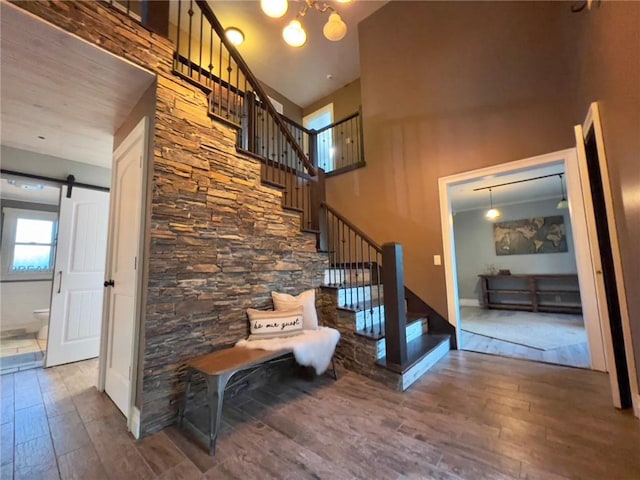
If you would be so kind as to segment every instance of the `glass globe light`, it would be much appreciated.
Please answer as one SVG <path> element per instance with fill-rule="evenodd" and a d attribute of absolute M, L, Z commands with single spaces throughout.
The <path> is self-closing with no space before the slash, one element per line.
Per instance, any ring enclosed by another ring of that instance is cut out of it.
<path fill-rule="evenodd" d="M 244 41 L 244 36 L 243 32 L 239 29 L 235 27 L 229 27 L 225 30 L 225 34 L 228 40 L 235 46 L 241 45 Z"/>
<path fill-rule="evenodd" d="M 493 221 L 500 217 L 502 215 L 501 211 L 495 208 L 492 208 L 486 212 L 485 216 L 488 220 Z"/>
<path fill-rule="evenodd" d="M 331 41 L 338 41 L 342 39 L 346 35 L 347 31 L 347 26 L 341 18 L 339 14 L 334 12 L 330 15 L 328 20 L 323 29 L 324 36 Z"/>
<path fill-rule="evenodd" d="M 293 47 L 301 47 L 306 43 L 307 39 L 307 35 L 300 21 L 294 19 L 284 28 L 282 33 L 284 39 L 286 43 Z"/>
<path fill-rule="evenodd" d="M 288 9 L 288 0 L 262 0 L 260 1 L 262 11 L 268 16 L 274 18 L 279 18 L 285 15 Z"/>

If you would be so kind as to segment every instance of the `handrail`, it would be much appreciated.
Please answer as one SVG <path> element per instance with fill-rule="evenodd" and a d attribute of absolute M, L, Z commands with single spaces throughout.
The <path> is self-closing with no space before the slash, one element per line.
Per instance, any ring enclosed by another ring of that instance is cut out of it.
<path fill-rule="evenodd" d="M 325 202 L 322 202 L 321 205 L 324 208 L 337 218 L 368 243 L 374 248 L 377 252 L 382 253 L 382 248 L 379 244 L 360 229 L 338 212 L 332 207 Z"/>
<path fill-rule="evenodd" d="M 313 176 L 317 176 L 317 171 L 293 136 L 287 128 L 268 98 L 267 94 L 236 48 L 226 37 L 224 29 L 214 14 L 206 0 L 194 0 L 199 7 L 232 57 L 264 104 L 268 112 L 272 117 L 289 144 L 295 151 L 301 159 L 309 174 Z"/>
<path fill-rule="evenodd" d="M 315 130 L 315 133 L 318 134 L 347 122 L 348 121 L 359 116 L 361 112 L 357 111 L 353 113 L 342 119 L 338 121 L 321 128 L 317 130 Z"/>
<path fill-rule="evenodd" d="M 294 120 L 291 119 L 287 117 L 283 114 L 280 114 L 281 119 L 286 123 L 287 123 L 297 128 L 310 135 L 314 133 L 314 130 L 309 129 L 300 124 Z"/>

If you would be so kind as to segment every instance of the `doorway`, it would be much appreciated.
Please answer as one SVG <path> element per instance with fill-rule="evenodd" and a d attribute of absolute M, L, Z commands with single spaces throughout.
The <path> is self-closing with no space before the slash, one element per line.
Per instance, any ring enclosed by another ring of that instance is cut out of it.
<path fill-rule="evenodd" d="M 0 374 L 12 373 L 42 366 L 47 347 L 49 312 L 56 244 L 56 236 L 58 220 L 59 187 L 28 179 L 3 175 L 0 181 L 0 201 L 2 241 L 0 247 L 1 266 L 0 279 L 3 298 L 0 329 Z"/>
<path fill-rule="evenodd" d="M 2 147 L 3 172 L 10 171 L 29 176 L 39 175 L 55 179 L 65 179 L 71 172 L 75 177 L 71 199 L 78 199 L 83 191 L 82 183 L 110 187 L 114 150 L 139 122 L 155 110 L 155 75 L 45 22 L 6 2 L 2 2 L 0 19 L 3 36 L 0 54 L 3 98 L 12 98 L 1 110 L 3 130 Z M 99 338 L 103 327 L 101 307 L 98 323 L 85 324 L 85 309 L 95 311 L 103 297 L 105 274 L 101 273 L 98 286 L 92 292 L 70 291 L 62 305 L 64 319 L 57 325 L 60 338 L 66 341 L 59 344 L 62 363 L 77 360 L 68 356 L 72 339 L 75 346 L 91 337 L 92 343 L 100 347 Z M 67 258 L 68 269 L 54 270 L 53 283 L 56 292 L 62 292 L 73 274 L 96 273 L 99 262 L 104 273 L 105 262 L 93 254 L 95 249 L 87 244 L 84 249 L 72 248 L 72 252 L 82 257 Z M 83 205 L 74 207 L 72 227 L 74 233 L 79 233 L 77 220 L 82 217 L 94 225 L 85 231 L 84 240 L 91 240 L 91 232 L 95 233 L 93 245 L 97 247 L 98 229 L 106 234 L 107 220 L 97 225 L 95 212 L 83 199 Z M 139 187 L 141 207 L 135 220 L 143 224 L 147 177 L 142 174 Z M 132 364 L 128 367 L 133 382 L 137 368 L 137 344 L 131 344 Z M 145 130 L 145 148 L 136 163 L 146 171 L 149 138 Z M 130 417 L 135 393 L 134 389 L 122 413 Z M 94 379 L 99 391 L 104 391 L 104 376 Z M 98 348 L 92 356 L 100 355 L 100 361 L 104 362 L 103 348 Z M 33 48 L 34 44 L 49 45 L 47 50 Z M 51 324 L 48 348 L 56 329 Z M 136 303 L 136 320 L 140 318 L 139 307 Z M 137 278 L 133 289 L 139 288 L 140 283 Z M 98 210 L 105 212 L 105 203 Z M 83 284 L 79 275 L 76 283 Z M 72 297 L 76 299 L 76 303 L 67 300 Z"/>
<path fill-rule="evenodd" d="M 571 218 L 571 225 L 575 249 L 575 262 L 580 293 L 580 302 L 587 339 L 590 364 L 589 368 L 607 372 L 604 345 L 596 299 L 593 267 L 591 263 L 588 238 L 586 232 L 586 216 L 583 202 L 577 158 L 575 148 L 562 151 L 443 178 L 440 179 L 441 216 L 443 228 L 449 318 L 455 327 L 459 348 L 465 348 L 461 325 L 460 298 L 456 261 L 454 228 L 455 220 L 451 206 L 450 189 L 457 185 L 464 184 L 482 178 L 486 179 L 488 186 L 497 176 L 512 172 L 524 172 L 541 168 L 559 168 L 558 172 L 564 172 L 565 184 Z M 485 191 L 487 197 L 483 205 L 489 206 L 491 200 Z M 560 185 L 557 184 L 555 195 L 560 196 Z"/>
<path fill-rule="evenodd" d="M 453 212 L 453 229 L 455 260 L 459 296 L 462 349 L 582 368 L 592 367 L 582 311 L 573 231 L 565 185 L 566 174 L 563 162 L 553 162 L 545 165 L 503 172 L 487 178 L 479 177 L 449 186 L 449 195 Z"/>

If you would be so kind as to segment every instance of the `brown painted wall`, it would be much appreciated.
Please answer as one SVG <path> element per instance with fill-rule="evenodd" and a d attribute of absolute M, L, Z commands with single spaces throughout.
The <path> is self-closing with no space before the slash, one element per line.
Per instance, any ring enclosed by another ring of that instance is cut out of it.
<path fill-rule="evenodd" d="M 366 168 L 327 179 L 328 202 L 380 242 L 397 241 L 405 246 L 406 285 L 446 317 L 446 298 L 443 266 L 433 266 L 433 254 L 442 254 L 438 181 L 439 177 L 567 148 L 573 146 L 572 125 L 577 121 L 572 80 L 574 74 L 569 61 L 572 52 L 563 41 L 570 15 L 567 3 L 512 2 L 391 2 L 360 24 L 359 35 Z"/>
<path fill-rule="evenodd" d="M 357 79 L 332 93 L 316 101 L 302 109 L 302 116 L 305 116 L 325 106 L 330 103 L 334 103 L 334 121 L 338 121 L 359 110 L 361 103 L 361 94 L 360 79 Z"/>
<path fill-rule="evenodd" d="M 596 101 L 600 104 L 605 146 L 608 163 L 625 279 L 638 376 L 640 382 L 640 297 L 637 286 L 640 282 L 640 258 L 637 253 L 640 235 L 640 2 L 602 2 L 601 6 L 577 16 L 576 21 L 580 26 L 580 34 L 576 39 L 576 48 L 580 78 L 578 85 L 580 94 L 580 110 L 584 118 L 591 101 Z"/>
<path fill-rule="evenodd" d="M 271 87 L 262 82 L 261 84 L 267 94 L 268 95 L 283 105 L 283 114 L 288 118 L 302 124 L 302 108 Z"/>

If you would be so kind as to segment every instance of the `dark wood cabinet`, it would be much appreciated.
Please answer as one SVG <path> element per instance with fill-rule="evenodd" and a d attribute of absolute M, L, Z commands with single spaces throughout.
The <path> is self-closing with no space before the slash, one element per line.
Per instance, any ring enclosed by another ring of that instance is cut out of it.
<path fill-rule="evenodd" d="M 582 313 L 578 278 L 576 274 L 511 274 L 507 275 L 497 274 L 495 275 L 480 275 L 482 292 L 482 307 L 492 309 L 499 309 L 520 310 L 536 312 Z"/>

